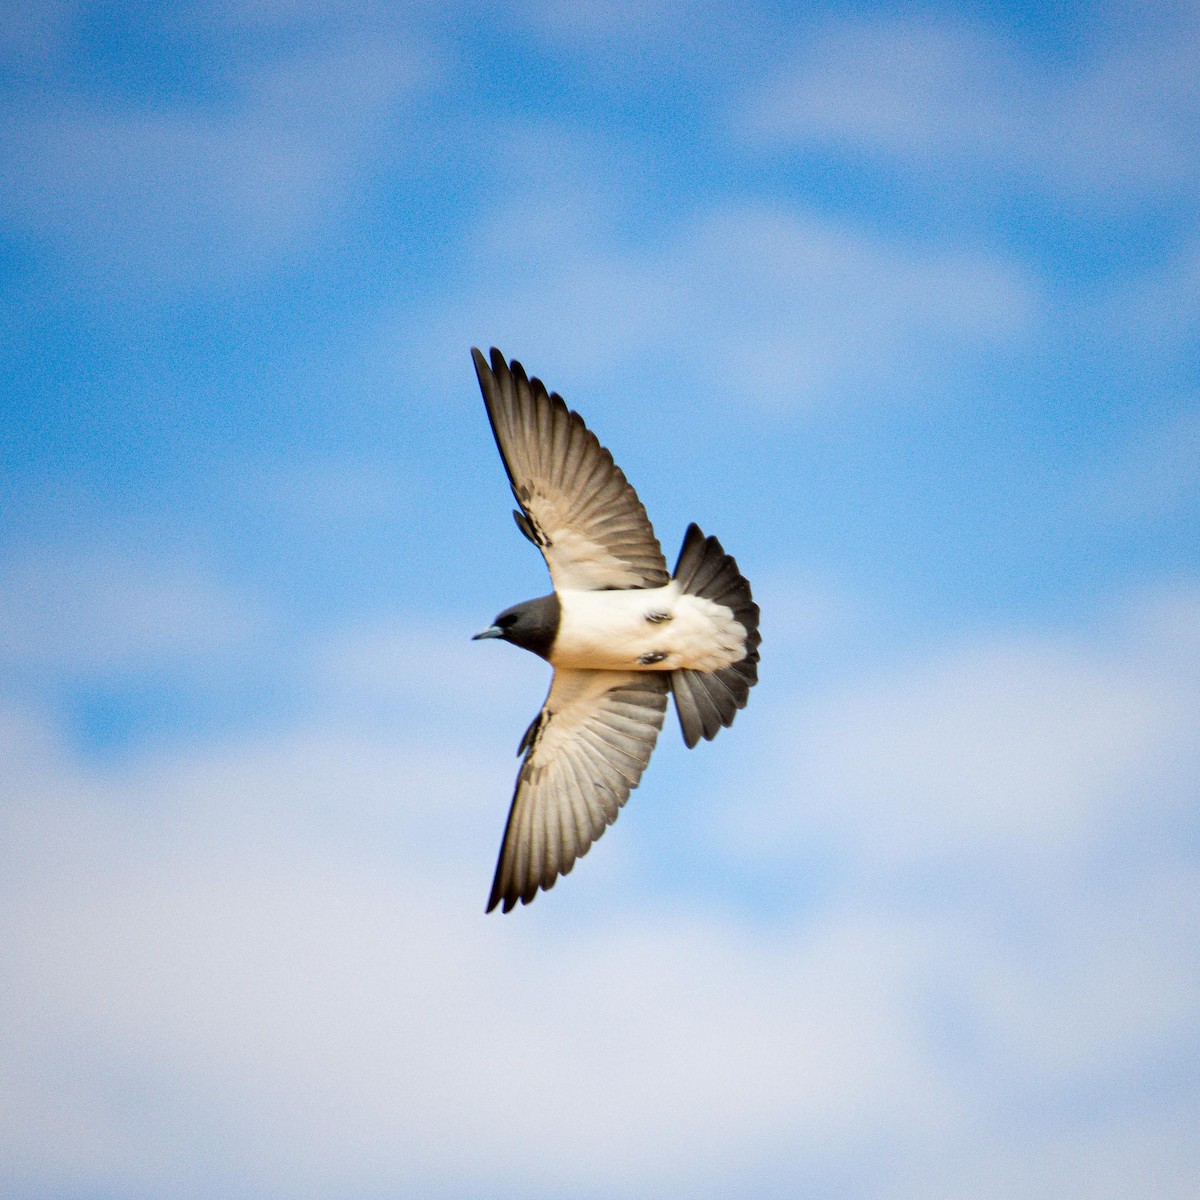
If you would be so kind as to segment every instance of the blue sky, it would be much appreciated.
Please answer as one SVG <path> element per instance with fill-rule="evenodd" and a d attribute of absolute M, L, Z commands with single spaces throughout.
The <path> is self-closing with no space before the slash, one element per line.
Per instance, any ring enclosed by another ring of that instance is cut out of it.
<path fill-rule="evenodd" d="M 777 5 L 658 0 L 465 6 L 281 3 L 101 6 L 61 0 L 0 15 L 0 393 L 5 425 L 0 476 L 0 938 L 0 1191 L 21 1197 L 827 1196 L 852 1200 L 1191 1197 L 1200 1167 L 1200 749 L 1200 51 L 1195 6 Z M 503 606 L 546 589 L 544 566 L 518 534 L 467 353 L 498 344 L 579 408 L 641 493 L 670 559 L 691 519 L 735 552 L 763 608 L 763 680 L 733 730 L 688 753 L 672 721 L 628 810 L 566 883 L 509 917 L 482 915 L 516 765 L 511 752 L 546 688 L 545 665 L 508 647 L 467 640 Z"/>

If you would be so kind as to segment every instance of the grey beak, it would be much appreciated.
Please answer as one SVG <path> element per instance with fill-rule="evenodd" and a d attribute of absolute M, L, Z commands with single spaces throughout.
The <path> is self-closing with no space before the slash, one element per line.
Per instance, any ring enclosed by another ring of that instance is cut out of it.
<path fill-rule="evenodd" d="M 497 625 L 493 625 L 474 635 L 471 640 L 476 640 L 502 637 L 504 631 Z"/>

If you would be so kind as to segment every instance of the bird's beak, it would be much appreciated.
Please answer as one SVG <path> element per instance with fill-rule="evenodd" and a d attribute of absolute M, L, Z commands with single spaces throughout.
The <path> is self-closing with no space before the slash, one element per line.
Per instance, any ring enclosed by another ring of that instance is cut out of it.
<path fill-rule="evenodd" d="M 476 640 L 503 637 L 503 630 L 497 625 L 493 625 L 474 635 L 471 640 Z"/>

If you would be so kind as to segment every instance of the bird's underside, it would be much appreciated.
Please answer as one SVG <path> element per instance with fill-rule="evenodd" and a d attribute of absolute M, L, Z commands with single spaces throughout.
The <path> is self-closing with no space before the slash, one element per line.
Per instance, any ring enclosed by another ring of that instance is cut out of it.
<path fill-rule="evenodd" d="M 726 606 L 682 592 L 675 580 L 660 588 L 559 593 L 561 614 L 558 632 L 548 659 L 553 666 L 585 669 L 670 671 L 683 668 L 710 672 L 743 659 L 747 630 Z"/>
<path fill-rule="evenodd" d="M 514 513 L 520 530 L 544 554 L 555 594 L 508 609 L 483 636 L 504 638 L 546 657 L 555 669 L 547 700 L 520 742 L 521 763 L 488 907 L 508 910 L 553 885 L 612 823 L 646 768 L 664 718 L 668 691 L 674 695 L 685 743 L 690 747 L 731 724 L 757 679 L 759 613 L 748 584 L 718 541 L 690 525 L 672 577 L 642 503 L 610 455 L 563 400 L 493 348 L 490 365 L 478 350 L 471 351 L 495 438 L 520 509 Z"/>

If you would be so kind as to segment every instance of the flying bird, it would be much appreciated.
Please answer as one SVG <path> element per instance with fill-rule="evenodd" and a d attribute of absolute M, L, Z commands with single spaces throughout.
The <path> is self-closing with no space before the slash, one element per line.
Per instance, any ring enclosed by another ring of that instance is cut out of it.
<path fill-rule="evenodd" d="M 546 701 L 520 740 L 518 755 L 523 754 L 487 909 L 525 904 L 566 874 L 615 819 L 645 769 L 661 728 L 670 691 L 688 748 L 729 726 L 757 680 L 759 610 L 733 558 L 693 523 L 687 529 L 673 576 L 639 497 L 609 453 L 564 400 L 493 347 L 490 364 L 477 348 L 471 351 L 492 430 L 519 508 L 513 514 L 520 531 L 543 553 L 553 585 L 552 593 L 505 609 L 474 639 L 499 638 L 539 655 L 555 668 Z"/>

